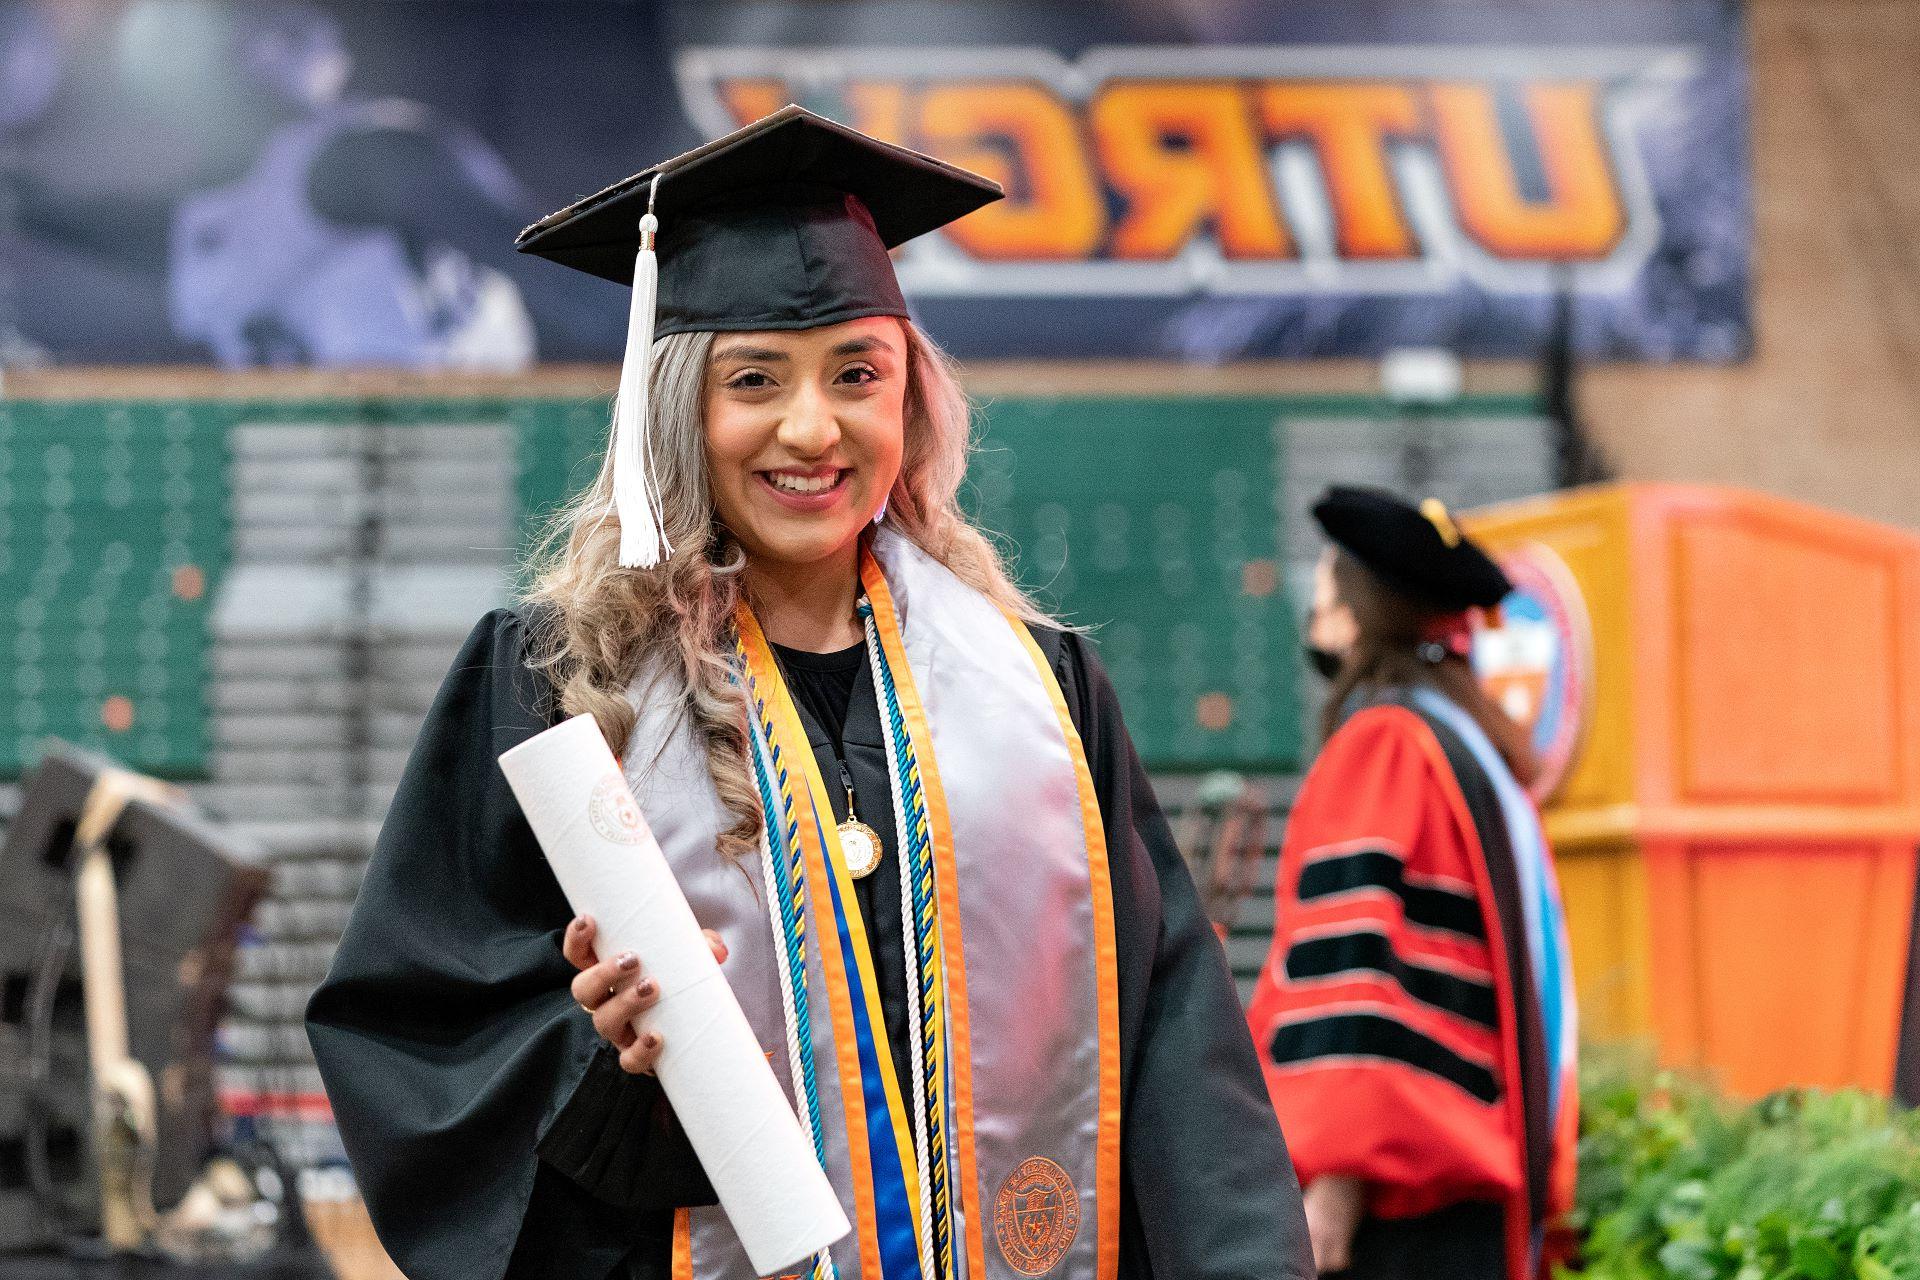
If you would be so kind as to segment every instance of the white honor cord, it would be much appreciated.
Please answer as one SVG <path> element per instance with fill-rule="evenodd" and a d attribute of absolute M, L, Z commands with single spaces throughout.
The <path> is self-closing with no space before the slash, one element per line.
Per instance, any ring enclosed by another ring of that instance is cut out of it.
<path fill-rule="evenodd" d="M 771 844 L 764 822 L 760 844 L 773 936 L 784 1027 L 786 1035 L 791 1087 L 796 1112 L 811 1147 L 818 1154 L 821 1146 L 806 1099 L 796 1008 L 793 1001 L 784 925 L 781 915 L 783 906 L 775 877 Z M 829 1249 L 822 1249 L 815 1259 L 816 1273 L 837 1280 L 837 1272 Z M 804 970 L 800 975 L 803 982 L 807 979 Z"/>
<path fill-rule="evenodd" d="M 937 1261 L 933 1258 L 930 1147 L 927 1124 L 924 1067 L 926 1059 L 916 926 L 913 909 L 912 872 L 906 852 L 908 832 L 901 788 L 902 764 L 900 745 L 895 736 L 881 678 L 885 657 L 878 637 L 877 626 L 869 608 L 865 630 L 871 668 L 870 676 L 879 710 L 887 754 L 889 785 L 897 841 L 896 856 L 901 882 L 903 957 L 906 974 L 915 1149 L 919 1175 L 919 1232 L 923 1275 L 934 1277 Z"/>

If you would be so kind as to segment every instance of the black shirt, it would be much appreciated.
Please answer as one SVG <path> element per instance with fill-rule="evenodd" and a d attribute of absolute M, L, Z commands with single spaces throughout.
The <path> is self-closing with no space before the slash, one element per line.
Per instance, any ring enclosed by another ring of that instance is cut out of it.
<path fill-rule="evenodd" d="M 913 1098 L 907 981 L 903 958 L 913 953 L 905 937 L 892 794 L 886 745 L 865 642 L 833 653 L 813 653 L 777 645 L 772 646 L 799 711 L 837 822 L 848 818 L 846 778 L 853 780 L 855 814 L 879 835 L 883 853 L 879 867 L 853 884 L 869 944 L 897 1079 L 903 1099 Z"/>
<path fill-rule="evenodd" d="M 772 648 L 795 700 L 805 716 L 810 716 L 815 726 L 825 730 L 838 755 L 843 737 L 848 707 L 857 678 L 867 661 L 866 647 L 863 642 L 835 652 L 816 653 L 775 644 Z M 837 779 L 828 776 L 829 786 L 837 785 Z"/>

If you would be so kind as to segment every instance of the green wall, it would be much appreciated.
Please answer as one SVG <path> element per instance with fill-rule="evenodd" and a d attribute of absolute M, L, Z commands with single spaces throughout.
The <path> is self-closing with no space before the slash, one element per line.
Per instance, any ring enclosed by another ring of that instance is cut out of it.
<path fill-rule="evenodd" d="M 1368 397 L 1003 397 L 980 406 L 978 451 L 962 499 L 1000 542 L 1024 584 L 1049 611 L 1092 635 L 1120 695 L 1133 736 L 1149 768 L 1289 770 L 1302 764 L 1296 621 L 1285 585 L 1284 504 L 1305 498 L 1287 491 L 1286 419 L 1382 413 Z M 60 735 L 162 775 L 195 777 L 208 768 L 209 612 L 229 557 L 228 430 L 237 424 L 507 423 L 518 443 L 517 494 L 526 527 L 593 476 L 608 425 L 607 398 L 421 397 L 121 402 L 0 400 L 0 589 L 9 611 L 0 628 L 11 676 L 0 684 L 0 775 L 16 773 L 46 735 Z M 1527 405 L 1484 402 L 1477 412 L 1523 411 Z"/>
<path fill-rule="evenodd" d="M 41 740 L 52 734 L 110 754 L 141 770 L 173 777 L 200 773 L 207 759 L 208 614 L 228 550 L 227 407 L 175 402 L 0 401 L 0 610 L 0 668 L 0 774 L 12 775 L 39 758 Z"/>
<path fill-rule="evenodd" d="M 1182 770 L 1221 767 L 1280 769 L 1296 764 L 1300 753 L 1295 622 L 1285 589 L 1279 514 L 1284 497 L 1280 403 L 1270 398 L 1001 399 L 985 406 L 980 448 L 970 472 L 967 500 L 980 523 L 1000 536 L 1024 586 L 1066 623 L 1088 628 L 1119 695 L 1132 736 L 1149 769 Z"/>

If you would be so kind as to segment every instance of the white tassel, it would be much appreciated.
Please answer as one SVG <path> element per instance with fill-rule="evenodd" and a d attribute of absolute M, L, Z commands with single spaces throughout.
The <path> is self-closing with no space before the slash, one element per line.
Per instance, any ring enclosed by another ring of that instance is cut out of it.
<path fill-rule="evenodd" d="M 649 209 L 639 222 L 640 244 L 634 270 L 627 339 L 618 394 L 615 401 L 611 447 L 613 451 L 613 503 L 620 522 L 619 565 L 624 568 L 653 568 L 672 552 L 652 471 L 649 423 L 649 387 L 658 280 L 654 241 L 658 223 L 652 209 L 658 182 L 657 174 L 649 196 Z"/>

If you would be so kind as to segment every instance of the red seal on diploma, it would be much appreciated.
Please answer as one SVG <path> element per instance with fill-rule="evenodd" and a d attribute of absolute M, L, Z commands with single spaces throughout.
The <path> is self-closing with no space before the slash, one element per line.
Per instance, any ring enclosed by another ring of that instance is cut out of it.
<path fill-rule="evenodd" d="M 613 772 L 602 778 L 591 790 L 588 807 L 590 820 L 596 831 L 606 839 L 623 844 L 640 844 L 644 837 L 645 823 L 621 773 Z"/>
<path fill-rule="evenodd" d="M 1059 1164 L 1042 1156 L 1024 1160 L 1002 1183 L 995 1201 L 995 1227 L 999 1247 L 1008 1264 L 1022 1276 L 1040 1276 L 1053 1269 L 1064 1257 L 1077 1232 L 1080 1217 L 1079 1198 L 1070 1178 Z"/>

